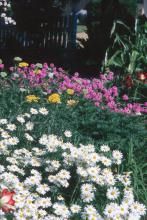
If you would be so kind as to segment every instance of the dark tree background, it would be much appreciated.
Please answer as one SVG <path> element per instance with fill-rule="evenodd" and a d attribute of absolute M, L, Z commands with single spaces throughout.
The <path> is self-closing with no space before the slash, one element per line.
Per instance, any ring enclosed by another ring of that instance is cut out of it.
<path fill-rule="evenodd" d="M 42 28 L 49 28 L 53 22 L 54 19 L 61 14 L 61 9 L 60 9 L 62 1 L 48 0 L 12 0 L 12 7 L 14 15 L 14 18 L 17 24 L 17 27 L 19 30 L 31 32 L 38 32 L 42 31 Z"/>

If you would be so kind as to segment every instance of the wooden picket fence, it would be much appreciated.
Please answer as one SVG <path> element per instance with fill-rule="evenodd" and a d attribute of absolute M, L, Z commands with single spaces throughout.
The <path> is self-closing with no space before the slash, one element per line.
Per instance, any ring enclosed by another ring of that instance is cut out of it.
<path fill-rule="evenodd" d="M 34 48 L 42 48 L 40 49 L 48 48 L 52 46 L 56 47 L 57 48 L 66 48 L 68 47 L 69 39 L 70 16 L 67 17 L 63 16 L 58 18 L 49 30 L 46 30 L 43 23 L 40 32 L 36 33 L 30 33 L 18 31 L 16 27 L 14 26 L 4 25 L 0 25 L 0 50 L 11 49 L 19 48 L 23 49 Z"/>

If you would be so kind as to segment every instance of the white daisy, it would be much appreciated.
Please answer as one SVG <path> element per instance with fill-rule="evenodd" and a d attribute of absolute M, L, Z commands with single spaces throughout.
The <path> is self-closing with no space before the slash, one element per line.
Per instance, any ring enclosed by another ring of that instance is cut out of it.
<path fill-rule="evenodd" d="M 117 199 L 120 193 L 118 189 L 115 187 L 111 187 L 107 190 L 107 194 L 106 194 L 108 199 L 113 200 Z"/>
<path fill-rule="evenodd" d="M 38 114 L 38 110 L 33 108 L 30 109 L 31 114 L 35 114 L 34 115 Z"/>
<path fill-rule="evenodd" d="M 14 124 L 7 124 L 7 127 L 6 128 L 11 131 L 17 130 L 16 129 L 16 125 Z"/>
<path fill-rule="evenodd" d="M 39 108 L 39 112 L 43 115 L 48 115 L 48 110 L 45 108 Z"/>
<path fill-rule="evenodd" d="M 67 137 L 71 137 L 72 135 L 71 131 L 67 130 L 64 132 L 64 135 Z"/>
<path fill-rule="evenodd" d="M 110 147 L 107 145 L 102 145 L 101 147 L 100 145 L 100 149 L 102 152 L 106 152 L 110 151 Z"/>

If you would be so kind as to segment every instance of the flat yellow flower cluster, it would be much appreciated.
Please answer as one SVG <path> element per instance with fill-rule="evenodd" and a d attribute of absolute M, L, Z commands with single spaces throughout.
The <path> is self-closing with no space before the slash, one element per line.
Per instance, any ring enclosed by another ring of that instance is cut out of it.
<path fill-rule="evenodd" d="M 30 65 L 28 63 L 24 62 L 20 62 L 19 65 L 19 67 L 28 67 Z"/>
<path fill-rule="evenodd" d="M 37 102 L 41 99 L 37 96 L 33 95 L 29 95 L 27 96 L 26 97 L 26 101 L 30 103 L 33 102 Z"/>
<path fill-rule="evenodd" d="M 67 89 L 66 91 L 68 95 L 74 95 L 74 90 L 72 89 Z"/>
<path fill-rule="evenodd" d="M 58 93 L 55 93 L 51 94 L 48 98 L 48 102 L 53 103 L 61 103 L 61 99 L 59 94 Z"/>

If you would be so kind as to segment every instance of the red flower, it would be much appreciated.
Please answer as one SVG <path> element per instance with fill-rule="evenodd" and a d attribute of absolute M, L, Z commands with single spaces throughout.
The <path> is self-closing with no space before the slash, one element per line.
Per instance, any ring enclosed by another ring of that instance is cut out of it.
<path fill-rule="evenodd" d="M 15 200 L 14 202 L 13 197 L 15 193 L 16 192 L 11 191 L 13 192 L 9 192 L 7 189 L 3 189 L 0 196 L 0 207 L 5 213 L 6 211 L 6 213 L 11 211 L 14 210 Z"/>
<path fill-rule="evenodd" d="M 133 81 L 131 75 L 127 75 L 125 79 L 125 83 L 128 88 L 131 88 L 133 85 Z"/>
<path fill-rule="evenodd" d="M 147 78 L 147 73 L 146 73 L 141 72 L 137 74 L 139 80 L 142 81 L 146 80 Z"/>

